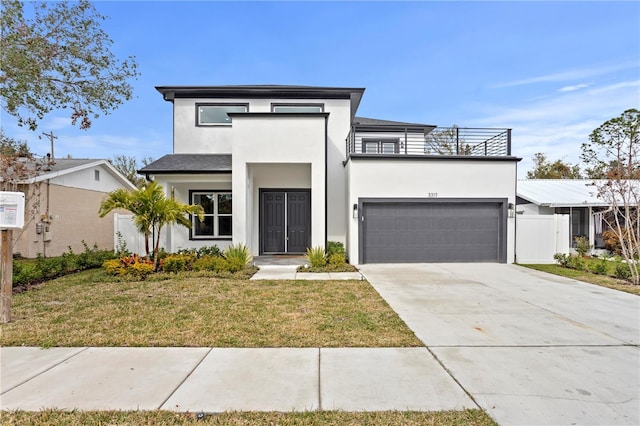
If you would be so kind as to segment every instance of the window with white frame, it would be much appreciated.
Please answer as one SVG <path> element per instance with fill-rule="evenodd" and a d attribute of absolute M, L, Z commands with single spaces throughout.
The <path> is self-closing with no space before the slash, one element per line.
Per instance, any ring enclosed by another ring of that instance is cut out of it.
<path fill-rule="evenodd" d="M 363 139 L 363 153 L 391 154 L 395 154 L 399 152 L 399 139 Z"/>
<path fill-rule="evenodd" d="M 230 238 L 232 234 L 232 194 L 229 192 L 207 191 L 191 191 L 191 203 L 194 205 L 201 205 L 204 211 L 204 219 L 202 222 L 195 214 L 192 219 L 192 239 Z"/>
<path fill-rule="evenodd" d="M 241 112 L 248 112 L 248 104 L 196 104 L 197 112 L 197 125 L 201 126 L 216 125 L 230 125 L 232 121 L 228 113 Z"/>

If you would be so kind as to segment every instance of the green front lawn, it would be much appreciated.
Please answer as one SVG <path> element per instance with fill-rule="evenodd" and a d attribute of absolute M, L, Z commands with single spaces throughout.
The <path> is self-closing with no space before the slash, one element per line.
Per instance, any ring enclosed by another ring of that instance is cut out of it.
<path fill-rule="evenodd" d="M 640 286 L 631 284 L 627 281 L 618 279 L 611 276 L 595 274 L 590 272 L 567 268 L 556 264 L 521 264 L 521 266 L 561 276 L 613 289 L 636 295 L 640 295 Z M 615 269 L 615 262 L 608 262 L 608 273 L 613 274 Z M 590 265 L 600 261 L 595 259 L 585 259 L 586 263 Z"/>
<path fill-rule="evenodd" d="M 13 297 L 12 322 L 1 327 L 0 346 L 94 346 L 207 347 L 394 347 L 423 346 L 397 315 L 366 281 L 256 281 L 216 278 L 204 273 L 159 274 L 146 281 L 118 282 L 100 270 L 91 270 L 56 279 Z"/>

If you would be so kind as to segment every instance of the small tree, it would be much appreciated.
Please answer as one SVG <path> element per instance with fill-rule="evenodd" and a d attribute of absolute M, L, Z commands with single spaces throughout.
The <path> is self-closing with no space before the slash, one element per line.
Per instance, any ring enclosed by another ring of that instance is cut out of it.
<path fill-rule="evenodd" d="M 18 119 L 18 123 L 35 130 L 39 121 L 49 112 L 56 109 L 70 109 L 71 124 L 79 123 L 81 130 L 91 127 L 91 120 L 101 113 L 107 114 L 132 96 L 132 87 L 127 80 L 138 77 L 137 64 L 132 56 L 121 62 L 110 51 L 112 41 L 99 25 L 105 19 L 88 0 L 51 2 L 24 2 L 13 0 L 1 0 L 0 5 L 0 96 L 4 110 Z M 27 14 L 25 6 L 30 9 Z"/>
<path fill-rule="evenodd" d="M 534 168 L 527 172 L 527 179 L 580 179 L 581 177 L 579 166 L 564 162 L 563 160 L 557 160 L 553 162 L 548 160 L 545 154 L 541 153 L 536 153 L 533 158 Z"/>
<path fill-rule="evenodd" d="M 620 244 L 620 252 L 626 261 L 630 271 L 631 279 L 634 284 L 640 284 L 640 275 L 637 264 L 640 259 L 640 186 L 638 180 L 640 176 L 640 111 L 636 109 L 629 109 L 617 117 L 607 121 L 597 128 L 589 135 L 589 142 L 582 144 L 582 160 L 593 170 L 599 170 L 604 176 L 605 182 L 597 185 L 597 196 L 611 206 L 609 212 L 604 217 L 612 232 L 616 234 Z"/>
<path fill-rule="evenodd" d="M 153 256 L 156 269 L 158 265 L 158 258 L 160 234 L 164 226 L 176 223 L 191 228 L 191 222 L 186 215 L 197 215 L 200 220 L 204 220 L 204 212 L 201 206 L 184 204 L 165 196 L 163 189 L 157 182 L 147 182 L 134 191 L 128 191 L 122 188 L 117 189 L 108 194 L 107 198 L 101 203 L 99 210 L 100 217 L 104 217 L 110 212 L 116 209 L 124 209 L 130 211 L 134 216 L 133 221 L 137 228 L 145 237 L 145 249 L 148 256 L 152 255 L 148 238 L 152 237 Z"/>
<path fill-rule="evenodd" d="M 135 157 L 131 156 L 122 155 L 118 155 L 109 160 L 112 165 L 132 183 L 139 188 L 146 180 L 140 175 L 137 172 L 139 168 L 138 163 Z M 151 164 L 152 160 L 151 158 L 144 158 L 142 161 L 143 165 Z"/>

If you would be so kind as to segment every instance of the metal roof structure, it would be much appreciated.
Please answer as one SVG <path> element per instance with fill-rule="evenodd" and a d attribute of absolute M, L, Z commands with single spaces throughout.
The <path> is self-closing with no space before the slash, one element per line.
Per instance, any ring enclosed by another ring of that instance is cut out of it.
<path fill-rule="evenodd" d="M 607 207 L 609 203 L 597 197 L 598 187 L 606 182 L 605 180 L 583 179 L 537 179 L 533 180 L 519 180 L 517 183 L 517 196 L 523 199 L 539 206 L 554 207 Z M 634 181 L 639 188 L 640 186 L 640 181 Z"/>

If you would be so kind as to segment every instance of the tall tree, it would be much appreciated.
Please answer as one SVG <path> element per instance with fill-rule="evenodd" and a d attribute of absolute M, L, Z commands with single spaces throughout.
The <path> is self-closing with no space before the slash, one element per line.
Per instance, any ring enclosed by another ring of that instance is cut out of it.
<path fill-rule="evenodd" d="M 39 209 L 39 184 L 25 185 L 28 181 L 39 173 L 41 165 L 30 151 L 25 141 L 16 140 L 5 135 L 0 128 L 0 191 L 25 192 L 25 204 L 29 207 L 25 214 L 28 218 L 25 225 L 24 230 L 35 217 L 36 213 Z M 19 238 L 23 231 L 21 231 L 15 237 L 13 229 L 1 229 L 0 233 L 1 245 L 0 264 L 0 322 L 7 323 L 11 321 L 11 313 L 13 278 L 13 240 Z"/>
<path fill-rule="evenodd" d="M 560 159 L 553 162 L 548 160 L 545 154 L 541 153 L 536 153 L 533 158 L 534 168 L 527 172 L 527 179 L 580 179 L 581 177 L 579 166 L 567 163 Z"/>
<path fill-rule="evenodd" d="M 97 118 L 101 113 L 107 114 L 132 96 L 132 87 L 128 81 L 138 76 L 137 65 L 133 56 L 122 61 L 118 60 L 110 50 L 112 41 L 100 26 L 105 19 L 88 0 L 51 2 L 23 2 L 15 0 L 0 0 L 0 97 L 3 110 L 18 118 L 18 124 L 36 130 L 39 120 L 54 109 L 71 109 L 70 119 L 73 125 L 78 124 L 82 130 L 90 127 L 92 118 Z"/>
<path fill-rule="evenodd" d="M 118 155 L 109 160 L 112 165 L 132 183 L 139 188 L 145 181 L 144 177 L 143 177 L 136 172 L 139 168 L 138 162 L 136 158 L 132 156 Z M 153 160 L 150 158 L 142 158 L 142 164 L 145 165 L 150 164 Z"/>
<path fill-rule="evenodd" d="M 110 192 L 100 205 L 99 214 L 102 218 L 115 209 L 124 209 L 130 211 L 133 215 L 133 221 L 137 228 L 145 237 L 145 248 L 147 255 L 151 255 L 149 240 L 150 236 L 153 240 L 152 245 L 155 264 L 157 269 L 160 234 L 164 226 L 176 223 L 189 228 L 191 227 L 191 222 L 186 215 L 197 215 L 200 220 L 204 220 L 204 211 L 200 205 L 192 205 L 181 203 L 165 196 L 163 189 L 156 181 L 146 182 L 136 190 L 130 191 L 120 188 Z"/>
<path fill-rule="evenodd" d="M 616 234 L 619 241 L 621 252 L 628 264 L 633 284 L 640 284 L 640 272 L 636 263 L 640 257 L 640 187 L 638 179 L 640 179 L 640 111 L 636 109 L 630 109 L 623 112 L 620 116 L 607 121 L 593 131 L 589 137 L 589 141 L 582 145 L 582 159 L 591 171 L 598 171 L 605 180 L 597 185 L 597 195 L 611 206 L 609 213 L 605 218 L 610 229 Z"/>

